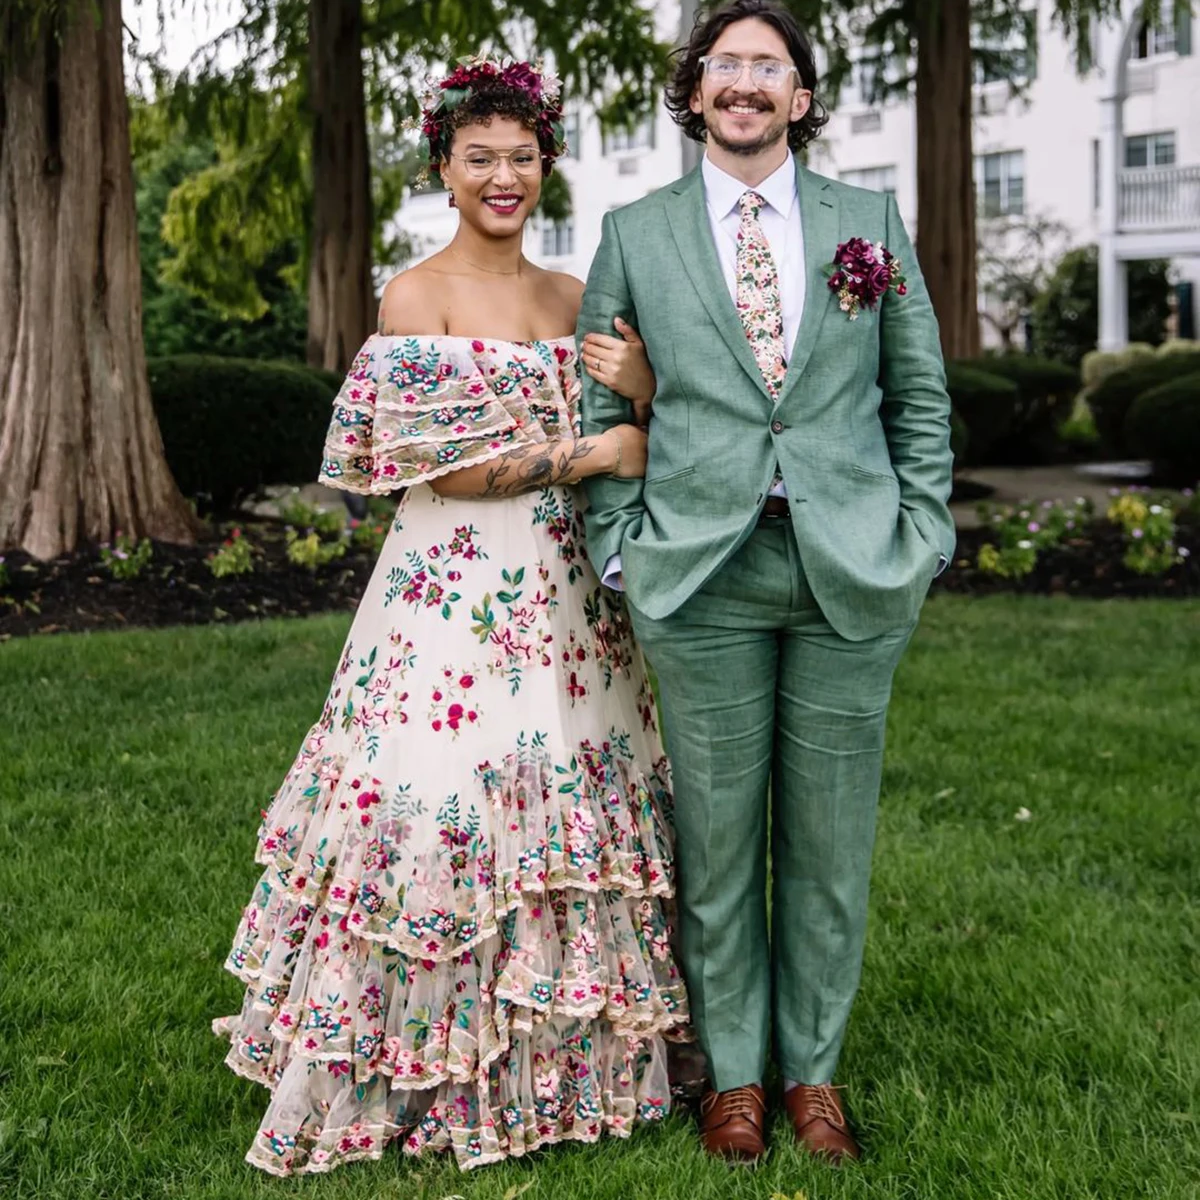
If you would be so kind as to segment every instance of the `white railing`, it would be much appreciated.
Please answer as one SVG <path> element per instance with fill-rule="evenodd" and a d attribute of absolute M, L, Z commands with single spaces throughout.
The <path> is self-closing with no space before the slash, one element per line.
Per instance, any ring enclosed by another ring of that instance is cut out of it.
<path fill-rule="evenodd" d="M 1118 175 L 1118 220 L 1121 231 L 1164 231 L 1200 228 L 1200 165 L 1177 167 L 1162 167 L 1122 170 Z"/>

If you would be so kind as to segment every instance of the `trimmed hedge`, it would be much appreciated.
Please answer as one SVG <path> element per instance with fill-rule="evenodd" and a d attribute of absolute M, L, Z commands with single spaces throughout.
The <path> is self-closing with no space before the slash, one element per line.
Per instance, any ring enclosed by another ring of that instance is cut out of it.
<path fill-rule="evenodd" d="M 317 477 L 335 389 L 321 374 L 305 366 L 199 355 L 184 355 L 150 359 L 148 363 L 151 393 L 169 465 L 181 490 L 206 510 L 226 512 L 267 485 L 308 483 Z"/>
<path fill-rule="evenodd" d="M 1200 480 L 1200 368 L 1195 373 L 1176 378 L 1145 391 L 1133 402 L 1127 417 L 1125 429 L 1126 440 L 1135 453 L 1154 462 L 1156 474 L 1163 482 L 1179 486 L 1190 486 Z"/>
<path fill-rule="evenodd" d="M 1011 381 L 1017 389 L 1009 428 L 987 448 L 986 461 L 1014 465 L 1042 462 L 1052 457 L 1058 443 L 1057 428 L 1070 416 L 1080 384 L 1080 374 L 1076 368 L 1046 359 L 1024 354 L 1008 354 L 961 361 L 963 366 Z"/>
<path fill-rule="evenodd" d="M 991 447 L 1005 437 L 1011 430 L 1015 414 L 1018 392 L 1017 385 L 1011 380 L 987 372 L 972 364 L 949 361 L 946 365 L 947 387 L 954 409 L 967 429 L 966 464 L 977 464 L 986 460 Z"/>
<path fill-rule="evenodd" d="M 1138 360 L 1132 364 L 1103 378 L 1089 393 L 1087 399 L 1094 416 L 1098 433 L 1103 444 L 1111 454 L 1135 454 L 1125 437 L 1126 421 L 1134 403 L 1140 395 L 1152 389 L 1200 370 L 1200 351 L 1182 351 Z"/>

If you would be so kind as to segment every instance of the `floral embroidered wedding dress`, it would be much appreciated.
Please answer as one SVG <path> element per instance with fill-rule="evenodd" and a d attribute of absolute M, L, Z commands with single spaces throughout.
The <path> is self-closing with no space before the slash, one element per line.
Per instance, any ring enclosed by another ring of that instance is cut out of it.
<path fill-rule="evenodd" d="M 411 1152 L 451 1148 L 464 1169 L 565 1140 L 589 1141 L 662 1116 L 669 1104 L 664 1033 L 678 1036 L 687 1019 L 684 988 L 670 948 L 665 903 L 672 893 L 669 774 L 655 726 L 653 701 L 619 596 L 602 589 L 584 551 L 578 492 L 554 487 L 500 500 L 440 499 L 426 482 L 456 467 L 493 458 L 517 442 L 577 433 L 579 385 L 573 341 L 515 343 L 448 337 L 375 337 L 360 352 L 337 400 L 321 476 L 331 484 L 361 492 L 402 491 L 395 521 L 350 631 L 323 711 L 263 820 L 256 859 L 265 869 L 238 929 L 227 966 L 246 986 L 242 1012 L 213 1023 L 229 1043 L 228 1066 L 272 1090 L 270 1103 L 247 1160 L 273 1173 L 320 1172 L 352 1159 L 377 1158 L 395 1137 Z"/>

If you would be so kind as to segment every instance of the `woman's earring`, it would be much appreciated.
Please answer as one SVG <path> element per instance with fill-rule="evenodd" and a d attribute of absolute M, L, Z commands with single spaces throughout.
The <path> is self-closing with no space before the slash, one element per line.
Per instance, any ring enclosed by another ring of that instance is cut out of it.
<path fill-rule="evenodd" d="M 450 192 L 448 198 L 448 204 L 451 209 L 457 208 L 456 200 L 453 192 Z"/>

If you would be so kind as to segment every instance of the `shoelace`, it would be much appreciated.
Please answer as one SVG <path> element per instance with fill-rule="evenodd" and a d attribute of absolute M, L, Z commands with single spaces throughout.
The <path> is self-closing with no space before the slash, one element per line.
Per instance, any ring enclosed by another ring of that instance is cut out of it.
<path fill-rule="evenodd" d="M 835 1085 L 827 1084 L 825 1085 L 804 1085 L 810 1115 L 823 1119 L 838 1129 L 844 1128 L 845 1123 L 837 1101 L 836 1093 L 838 1089 Z"/>
<path fill-rule="evenodd" d="M 724 1095 L 724 1107 L 727 1118 L 740 1118 L 748 1120 L 757 1125 L 762 1121 L 762 1106 L 754 1092 L 747 1088 L 737 1088 Z M 707 1106 L 711 1109 L 716 1103 L 719 1095 L 714 1093 Z"/>

